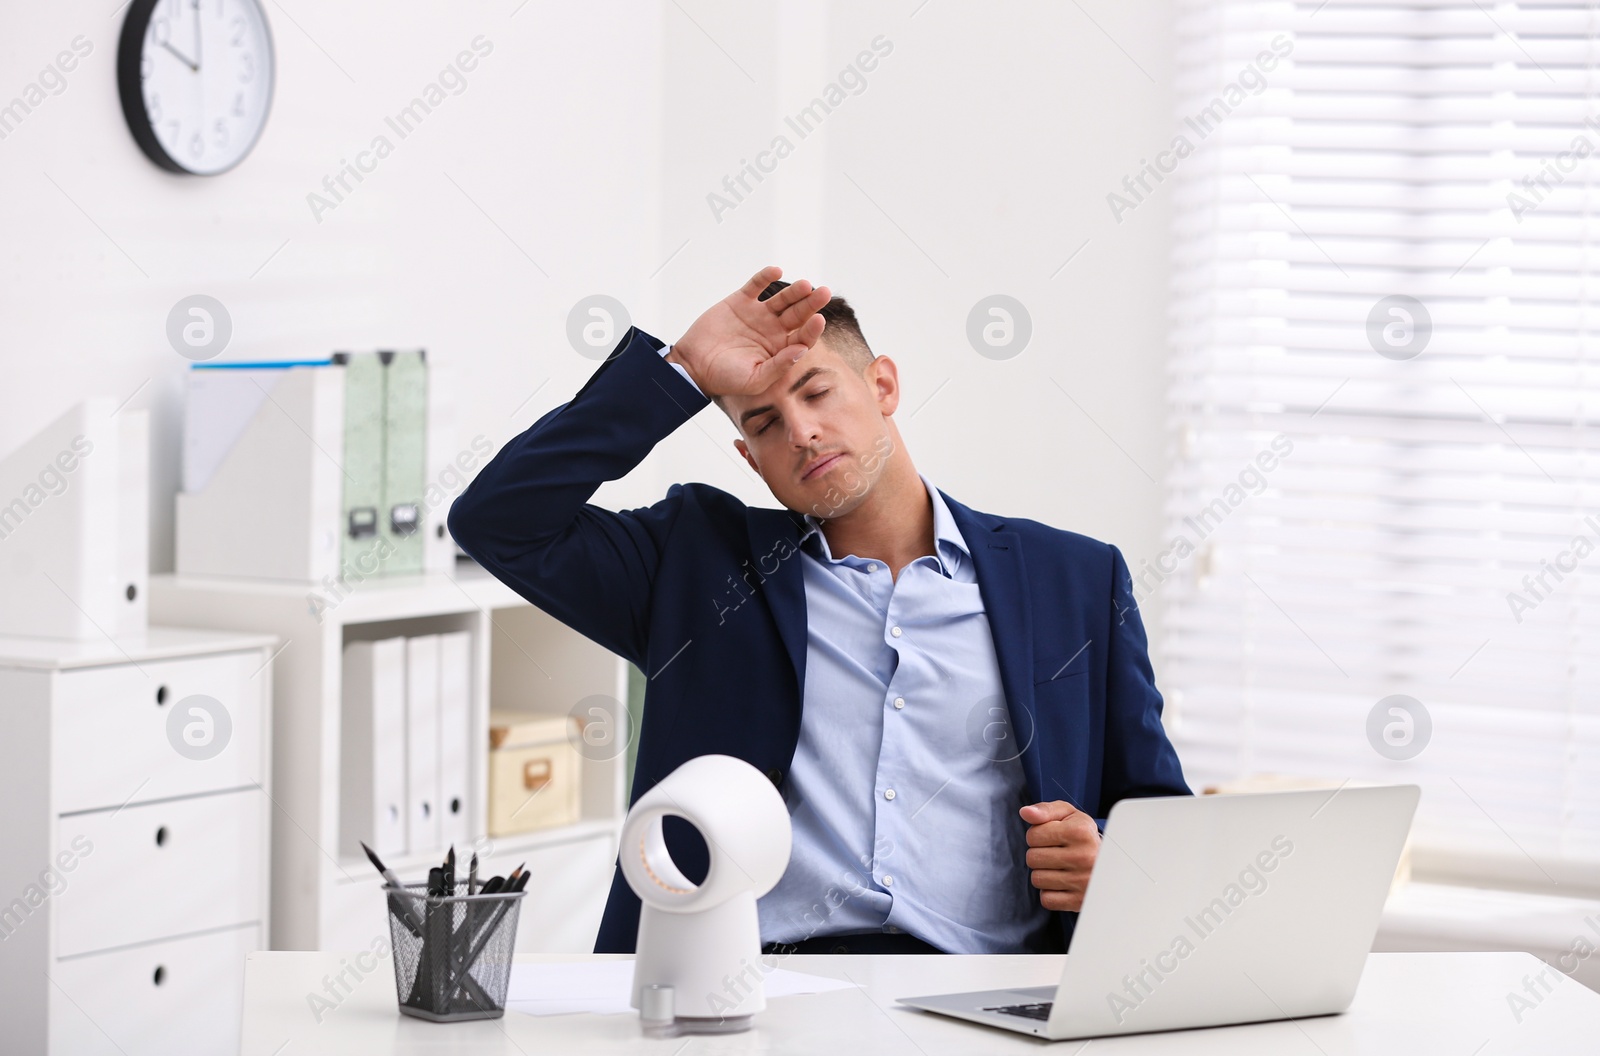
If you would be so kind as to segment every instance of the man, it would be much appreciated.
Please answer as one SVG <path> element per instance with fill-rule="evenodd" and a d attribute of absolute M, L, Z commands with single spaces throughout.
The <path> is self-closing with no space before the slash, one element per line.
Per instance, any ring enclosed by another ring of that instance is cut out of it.
<path fill-rule="evenodd" d="M 638 666 L 648 677 L 632 801 L 688 759 L 707 753 L 732 754 L 763 770 L 784 794 L 793 821 L 793 852 L 784 878 L 757 905 L 766 949 L 811 952 L 1057 952 L 1066 950 L 1112 803 L 1127 797 L 1190 793 L 1160 721 L 1161 706 L 1125 561 L 1115 547 L 1025 519 L 980 514 L 947 496 L 916 471 L 893 419 L 900 397 L 896 363 L 869 351 L 852 308 L 823 287 L 778 282 L 782 270 L 770 266 L 702 315 L 671 348 L 633 327 L 576 396 L 507 444 L 453 504 L 448 526 L 464 550 L 534 604 Z M 708 402 L 716 402 L 740 433 L 734 445 L 785 509 L 754 508 L 706 484 L 674 484 L 658 504 L 617 514 L 586 502 L 602 482 L 622 477 Z M 632 953 L 640 906 L 618 869 L 594 950 Z M 672 857 L 691 880 L 703 877 L 709 856 L 702 840 L 678 818 L 663 827 Z"/>

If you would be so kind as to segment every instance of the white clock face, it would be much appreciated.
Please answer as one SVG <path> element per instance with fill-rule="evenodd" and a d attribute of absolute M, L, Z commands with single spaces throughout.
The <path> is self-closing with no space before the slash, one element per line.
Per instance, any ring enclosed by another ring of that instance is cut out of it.
<path fill-rule="evenodd" d="M 274 68 L 271 37 L 258 0 L 155 0 L 145 27 L 139 59 L 140 92 L 150 132 L 169 161 L 184 171 L 205 176 L 232 169 L 249 151 L 264 125 L 271 100 Z M 143 3 L 129 15 L 135 17 Z"/>

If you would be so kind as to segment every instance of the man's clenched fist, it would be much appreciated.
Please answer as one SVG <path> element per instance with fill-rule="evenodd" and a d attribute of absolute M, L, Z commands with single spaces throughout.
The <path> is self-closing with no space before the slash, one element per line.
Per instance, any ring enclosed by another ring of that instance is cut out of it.
<path fill-rule="evenodd" d="M 1028 823 L 1026 862 L 1031 871 L 1031 882 L 1041 893 L 1041 903 L 1045 909 L 1077 912 L 1080 908 L 1098 852 L 1101 838 L 1094 820 L 1065 801 L 1052 801 L 1028 805 L 1020 809 L 1021 818 Z"/>

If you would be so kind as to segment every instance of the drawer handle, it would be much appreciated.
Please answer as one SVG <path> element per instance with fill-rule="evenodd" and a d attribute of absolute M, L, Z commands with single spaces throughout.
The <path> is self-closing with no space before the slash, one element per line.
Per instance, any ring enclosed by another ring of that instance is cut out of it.
<path fill-rule="evenodd" d="M 525 790 L 534 791 L 542 788 L 550 782 L 552 766 L 549 758 L 528 760 L 523 766 L 523 779 Z"/>
<path fill-rule="evenodd" d="M 155 842 L 158 847 L 163 847 L 167 839 L 168 831 L 165 826 L 161 826 L 156 830 L 155 837 Z"/>
<path fill-rule="evenodd" d="M 164 966 L 158 965 L 154 970 L 152 978 L 154 985 L 159 987 L 165 982 L 166 972 Z"/>

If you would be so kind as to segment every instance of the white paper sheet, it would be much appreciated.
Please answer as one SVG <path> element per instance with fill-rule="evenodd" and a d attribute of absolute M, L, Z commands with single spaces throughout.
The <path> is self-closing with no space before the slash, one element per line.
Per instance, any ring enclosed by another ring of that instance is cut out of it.
<path fill-rule="evenodd" d="M 634 966 L 632 959 L 586 962 L 514 963 L 508 990 L 506 1006 L 508 1010 L 536 1016 L 578 1013 L 615 1014 L 636 1012 L 629 1003 Z M 769 998 L 853 988 L 855 983 L 777 968 L 764 977 L 764 995 Z"/>

